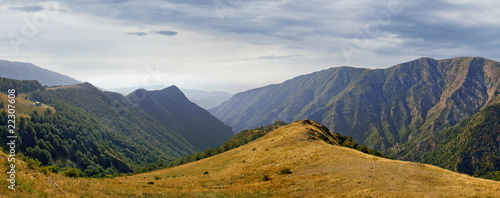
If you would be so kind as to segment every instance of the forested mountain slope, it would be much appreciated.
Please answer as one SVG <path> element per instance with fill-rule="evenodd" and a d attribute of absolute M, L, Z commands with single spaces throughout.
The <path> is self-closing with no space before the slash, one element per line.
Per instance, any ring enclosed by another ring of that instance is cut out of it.
<path fill-rule="evenodd" d="M 500 180 L 500 104 L 489 106 L 458 124 L 442 133 L 438 133 L 430 140 L 420 145 L 415 150 L 411 152 L 414 155 L 423 155 L 421 162 L 437 165 L 454 171 L 480 176 L 491 179 Z M 429 148 L 431 154 L 426 154 Z"/>
<path fill-rule="evenodd" d="M 277 120 L 288 122 L 299 119 L 310 119 L 317 120 L 334 131 L 351 136 L 359 142 L 377 150 L 386 150 L 396 156 L 405 158 L 403 151 L 426 139 L 432 132 L 439 132 L 446 128 L 454 125 L 486 106 L 500 101 L 500 63 L 488 59 L 472 57 L 463 57 L 450 59 L 437 60 L 429 58 L 423 58 L 384 69 L 368 69 L 345 67 L 337 67 L 297 77 L 280 84 L 267 86 L 237 94 L 221 105 L 209 111 L 237 131 L 243 129 L 268 124 Z"/>
<path fill-rule="evenodd" d="M 84 83 L 67 86 L 51 88 L 42 87 L 40 83 L 33 81 L 21 81 L 2 78 L 0 87 L 2 91 L 1 96 L 2 101 L 0 119 L 0 139 L 7 137 L 7 126 L 2 124 L 7 123 L 7 97 L 4 93 L 8 89 L 14 88 L 20 94 L 16 97 L 17 113 L 16 131 L 20 138 L 18 142 L 21 152 L 28 156 L 39 160 L 45 165 L 69 166 L 79 168 L 87 175 L 112 174 L 116 172 L 129 172 L 162 158 L 168 161 L 205 149 L 196 147 L 182 136 L 182 124 L 196 125 L 199 120 L 186 118 L 185 123 L 176 123 L 176 126 L 166 125 L 142 110 L 140 106 L 133 101 L 119 94 L 111 92 L 103 92 L 89 83 Z M 230 138 L 216 136 L 208 141 L 220 140 L 222 142 Z M 210 115 L 224 129 L 231 133 L 230 128 L 224 125 L 214 117 Z M 172 102 L 184 103 L 186 101 L 175 101 L 182 98 L 172 98 Z M 34 101 L 41 102 L 41 106 L 34 105 Z M 205 133 L 219 132 L 204 130 Z M 194 138 L 193 144 L 199 139 Z M 200 135 L 200 139 L 205 137 Z"/>
<path fill-rule="evenodd" d="M 224 142 L 230 139 L 233 135 L 231 128 L 226 125 L 208 112 L 197 105 L 189 101 L 183 93 L 175 86 L 171 86 L 162 90 L 154 91 L 147 91 L 143 89 L 138 90 L 130 94 L 128 97 L 150 116 L 164 125 L 177 129 L 180 135 L 184 138 L 199 150 L 203 150 L 209 147 L 215 148 Z"/>

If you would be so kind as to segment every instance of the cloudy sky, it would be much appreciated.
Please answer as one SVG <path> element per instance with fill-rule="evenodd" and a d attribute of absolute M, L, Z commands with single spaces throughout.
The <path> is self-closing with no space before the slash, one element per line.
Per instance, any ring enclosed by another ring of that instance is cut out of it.
<path fill-rule="evenodd" d="M 233 93 L 273 83 L 278 83 L 296 76 L 336 66 L 350 66 L 370 68 L 384 68 L 421 57 L 445 58 L 463 56 L 479 56 L 500 61 L 500 2 L 491 0 L 416 0 L 412 1 L 350 0 L 195 0 L 75 0 L 48 1 L 32 0 L 0 0 L 0 59 L 33 63 L 39 66 L 71 76 L 81 81 L 86 81 L 103 88 L 111 88 L 174 84 L 184 88 L 227 91 Z"/>

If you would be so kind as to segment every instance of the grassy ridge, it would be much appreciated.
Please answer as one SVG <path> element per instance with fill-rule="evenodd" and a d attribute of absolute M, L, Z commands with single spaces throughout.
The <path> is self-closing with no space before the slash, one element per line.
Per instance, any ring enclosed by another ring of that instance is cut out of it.
<path fill-rule="evenodd" d="M 266 126 L 257 127 L 250 130 L 246 129 L 238 133 L 228 141 L 224 142 L 221 146 L 214 149 L 213 148 L 209 148 L 202 152 L 199 152 L 182 157 L 168 163 L 162 159 L 138 170 L 136 173 L 143 173 L 166 168 L 170 168 L 197 161 L 213 156 L 229 151 L 244 145 L 264 136 L 270 132 L 277 129 L 281 126 L 289 125 L 285 122 L 281 121 L 277 121 Z M 363 145 L 359 145 L 352 137 L 339 134 L 340 133 L 332 133 L 325 127 L 313 121 L 306 120 L 302 122 L 318 127 L 323 133 L 315 133 L 311 131 L 310 132 L 311 139 L 321 140 L 329 144 L 343 146 L 349 148 L 355 149 L 364 153 L 387 158 L 377 151 L 370 149 Z M 329 134 L 327 136 L 323 134 Z"/>
<path fill-rule="evenodd" d="M 100 179 L 90 178 L 68 178 L 48 172 L 47 174 L 38 174 L 38 170 L 29 170 L 24 162 L 20 161 L 18 191 L 14 192 L 0 187 L 0 194 L 11 197 L 15 196 L 24 197 L 322 197 L 444 197 L 497 197 L 500 192 L 499 183 L 475 178 L 428 165 L 386 159 L 366 154 L 349 148 L 333 145 L 317 139 L 314 134 L 326 137 L 335 137 L 332 133 L 326 133 L 316 124 L 296 122 L 273 131 L 263 137 L 227 152 L 188 164 L 143 174 Z M 6 172 L 6 166 L 0 166 L 0 172 Z M 0 157 L 0 164 L 5 163 L 5 158 Z M 5 180 L 1 179 L 0 185 L 5 185 Z M 5 156 L 1 151 L 0 155 Z"/>

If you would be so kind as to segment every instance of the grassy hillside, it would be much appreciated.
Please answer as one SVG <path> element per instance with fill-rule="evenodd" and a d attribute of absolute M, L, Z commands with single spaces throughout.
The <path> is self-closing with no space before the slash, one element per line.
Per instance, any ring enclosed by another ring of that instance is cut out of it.
<path fill-rule="evenodd" d="M 50 173 L 46 175 L 36 173 L 23 167 L 19 174 L 20 184 L 16 195 L 25 197 L 156 197 L 325 197 L 500 197 L 500 183 L 471 177 L 428 165 L 386 159 L 373 156 L 351 149 L 330 144 L 316 138 L 318 136 L 331 136 L 316 123 L 309 121 L 307 122 L 296 122 L 278 129 L 253 142 L 219 155 L 177 167 L 137 175 L 103 179 L 81 179 L 67 178 Z M 2 187 L 0 193 L 7 196 L 14 196 L 14 193 Z M 1 166 L 0 171 L 5 172 L 5 166 Z M 0 161 L 6 161 L 1 156 Z"/>

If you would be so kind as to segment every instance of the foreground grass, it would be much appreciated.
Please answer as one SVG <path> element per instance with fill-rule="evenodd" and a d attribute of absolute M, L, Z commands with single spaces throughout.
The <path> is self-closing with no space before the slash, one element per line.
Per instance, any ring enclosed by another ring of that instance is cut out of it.
<path fill-rule="evenodd" d="M 152 197 L 322 197 L 471 197 L 500 197 L 500 182 L 480 179 L 442 169 L 434 166 L 386 159 L 368 155 L 352 149 L 328 144 L 310 137 L 311 130 L 320 133 L 318 125 L 297 122 L 278 129 L 255 141 L 225 153 L 195 162 L 168 169 L 130 176 L 122 176 L 110 179 L 68 178 L 53 174 L 44 175 L 24 168 L 20 171 L 19 189 L 15 192 L 8 191 L 3 178 L 0 182 L 1 187 L 0 194 L 10 197 Z M 59 187 L 48 181 L 49 176 Z M 6 167 L 2 166 L 1 172 L 6 173 Z"/>

